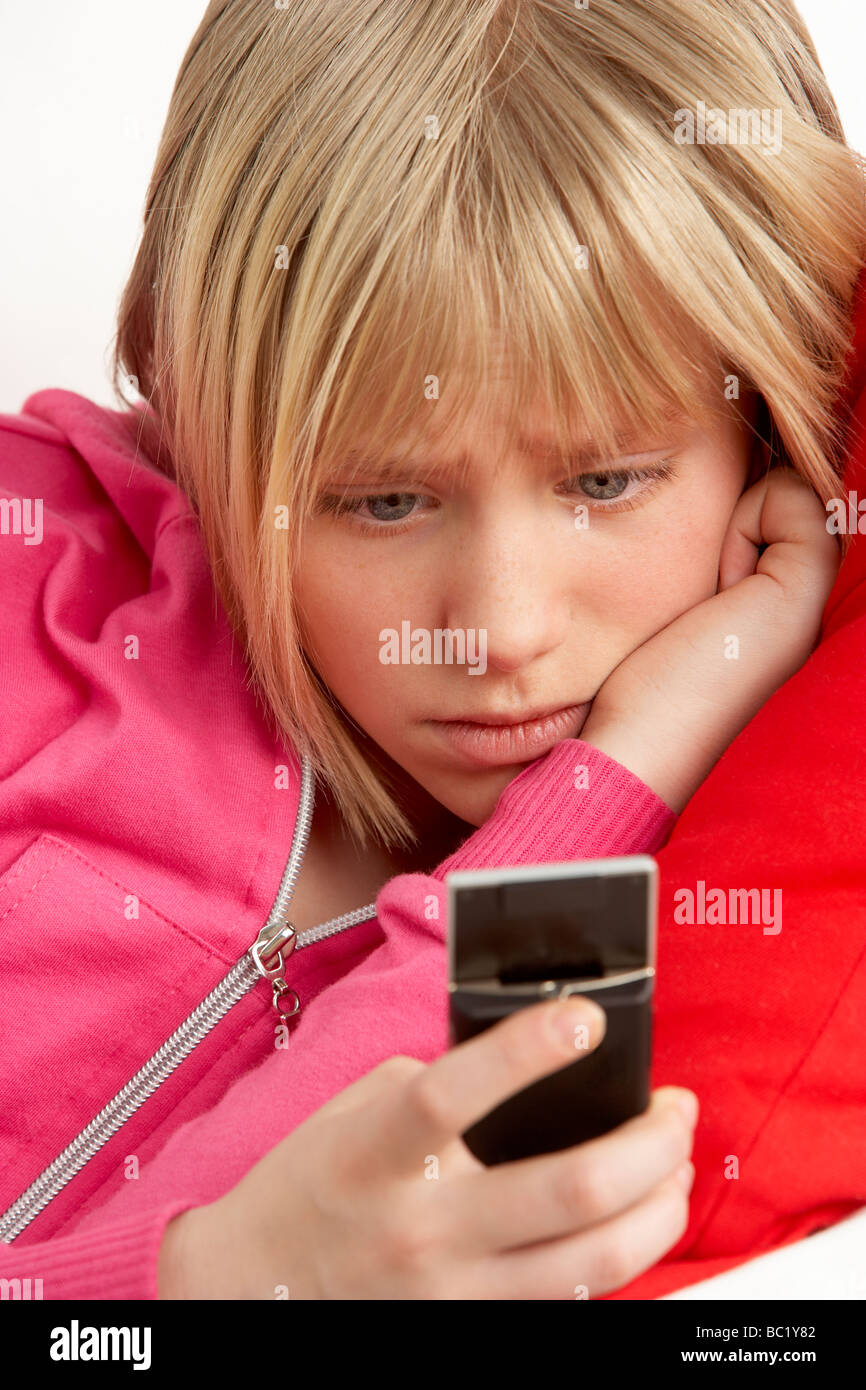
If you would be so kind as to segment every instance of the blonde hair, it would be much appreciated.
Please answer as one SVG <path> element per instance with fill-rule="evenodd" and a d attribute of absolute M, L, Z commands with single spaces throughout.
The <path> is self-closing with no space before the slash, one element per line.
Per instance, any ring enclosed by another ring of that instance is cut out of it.
<path fill-rule="evenodd" d="M 215 0 L 208 7 L 179 70 L 147 195 L 143 237 L 119 307 L 114 387 L 152 460 L 175 476 L 197 512 L 219 596 L 247 655 L 251 684 L 275 724 L 328 784 L 351 831 L 361 842 L 413 845 L 416 837 L 348 713 L 330 694 L 301 643 L 293 592 L 304 525 L 331 467 L 373 426 L 378 450 L 391 454 L 420 418 L 455 425 L 489 404 L 495 345 L 508 344 L 510 429 L 541 394 L 566 449 L 577 417 L 604 448 L 624 422 L 652 428 L 673 411 L 701 414 L 699 379 L 708 361 L 719 387 L 731 375 L 766 405 L 770 464 L 788 461 L 826 502 L 838 486 L 843 440 L 835 404 L 850 347 L 852 295 L 866 249 L 863 167 L 848 145 L 811 40 L 789 0 L 592 0 L 584 10 L 562 0 L 284 0 Z M 676 121 L 700 102 L 717 109 L 782 110 L 783 142 L 776 154 L 756 143 L 677 143 Z M 123 386 L 132 375 L 148 406 L 128 407 Z"/>

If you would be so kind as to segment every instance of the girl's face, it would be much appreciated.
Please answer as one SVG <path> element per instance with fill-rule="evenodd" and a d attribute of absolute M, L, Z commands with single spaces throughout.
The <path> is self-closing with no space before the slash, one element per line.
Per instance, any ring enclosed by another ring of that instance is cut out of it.
<path fill-rule="evenodd" d="M 591 440 L 577 440 L 569 462 L 546 454 L 544 418 L 534 417 L 520 440 L 468 427 L 450 446 L 472 460 L 464 480 L 446 471 L 449 460 L 431 446 L 391 479 L 378 476 L 374 440 L 362 452 L 371 465 L 354 484 L 335 475 L 305 530 L 297 598 L 304 647 L 317 672 L 346 711 L 404 775 L 408 801 L 429 807 L 428 797 L 462 821 L 478 827 L 490 816 L 504 787 L 540 753 L 523 748 L 504 750 L 498 763 L 482 763 L 454 745 L 438 721 L 513 722 L 523 715 L 590 703 L 610 673 L 635 649 L 681 614 L 716 592 L 720 551 L 731 513 L 748 479 L 755 435 L 728 403 L 710 427 L 681 419 L 656 436 L 629 437 L 616 459 L 593 457 Z M 462 654 L 446 633 L 437 655 L 436 629 L 464 634 L 463 664 L 448 664 L 444 653 Z M 424 664 L 403 660 L 423 632 L 429 638 Z M 395 630 L 397 663 L 382 661 L 387 629 Z M 563 728 L 562 738 L 579 737 L 586 710 Z M 404 625 L 413 638 L 403 646 Z"/>

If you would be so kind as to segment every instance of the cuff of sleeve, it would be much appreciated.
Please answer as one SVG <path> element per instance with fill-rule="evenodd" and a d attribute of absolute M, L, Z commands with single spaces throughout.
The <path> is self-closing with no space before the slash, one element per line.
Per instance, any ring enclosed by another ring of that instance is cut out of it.
<path fill-rule="evenodd" d="M 42 1280 L 41 1297 L 47 1300 L 158 1300 L 157 1268 L 159 1252 L 166 1226 L 172 1218 L 195 1204 L 189 1199 L 177 1199 L 170 1204 L 148 1211 L 128 1220 L 28 1245 L 0 1243 L 0 1271 L 7 1278 Z"/>
<path fill-rule="evenodd" d="M 635 853 L 652 853 L 664 844 L 677 818 L 675 812 L 631 771 L 590 744 L 578 739 L 565 739 L 525 769 L 504 788 L 491 817 L 433 872 L 442 879 L 447 873 L 485 863 L 515 865 L 588 858 Z"/>

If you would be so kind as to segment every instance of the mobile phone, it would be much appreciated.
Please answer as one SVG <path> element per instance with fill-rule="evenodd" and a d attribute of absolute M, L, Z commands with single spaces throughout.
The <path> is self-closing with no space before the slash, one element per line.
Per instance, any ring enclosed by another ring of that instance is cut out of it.
<path fill-rule="evenodd" d="M 649 1107 L 653 984 L 655 975 L 658 878 L 657 862 L 648 854 L 509 868 L 447 873 L 449 1028 L 451 1046 L 473 1037 L 515 1010 L 548 999 L 581 993 L 605 1009 L 608 1030 L 594 1051 L 577 1050 L 576 1060 L 511 1096 L 470 1127 L 462 1137 L 472 1153 L 487 1166 L 557 1150 L 600 1136 Z"/>

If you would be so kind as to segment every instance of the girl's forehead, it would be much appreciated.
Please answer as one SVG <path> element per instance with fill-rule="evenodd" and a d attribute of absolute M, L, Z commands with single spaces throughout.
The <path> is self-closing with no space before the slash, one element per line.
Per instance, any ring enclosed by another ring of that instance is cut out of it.
<path fill-rule="evenodd" d="M 601 457 L 673 446 L 689 426 L 721 427 L 742 409 L 748 386 L 743 381 L 736 400 L 726 394 L 726 371 L 715 349 L 692 330 L 691 336 L 669 316 L 666 337 L 651 332 L 647 341 L 656 348 L 654 370 L 628 372 L 596 359 L 579 364 L 553 384 L 530 355 L 517 360 L 498 327 L 486 340 L 483 364 L 473 362 L 457 340 L 432 396 L 414 386 L 431 369 L 419 358 L 414 372 L 407 370 L 405 385 L 390 399 L 377 397 L 373 407 L 367 390 L 349 394 L 343 409 L 333 415 L 320 452 L 340 469 L 395 464 L 395 476 L 401 460 L 459 471 L 466 456 L 505 448 L 508 452 L 553 459 L 596 450 Z"/>
<path fill-rule="evenodd" d="M 388 444 L 391 449 L 409 454 L 432 449 L 440 453 L 470 447 L 475 443 L 507 442 L 509 448 L 530 458 L 542 458 L 590 447 L 598 441 L 599 428 L 577 402 L 568 412 L 560 412 L 539 397 L 515 416 L 508 400 L 471 403 L 450 414 L 420 410 L 412 424 Z M 604 426 L 603 444 L 616 446 L 625 451 L 644 442 L 650 434 L 679 433 L 716 413 L 721 419 L 731 413 L 731 407 L 725 400 L 721 383 L 716 390 L 709 381 L 692 409 L 658 401 L 644 416 L 638 408 L 629 414 L 619 402 L 595 412 L 595 420 L 601 415 Z M 361 436 L 354 454 L 370 456 L 382 451 L 382 436 L 373 429 Z"/>

